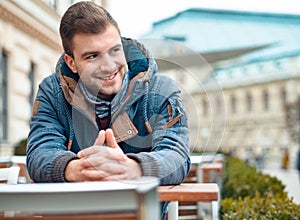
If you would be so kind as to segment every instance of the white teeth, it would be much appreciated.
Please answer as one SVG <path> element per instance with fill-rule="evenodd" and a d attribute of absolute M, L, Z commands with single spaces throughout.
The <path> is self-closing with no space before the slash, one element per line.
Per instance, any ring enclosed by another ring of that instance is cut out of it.
<path fill-rule="evenodd" d="M 110 80 L 114 78 L 115 76 L 115 74 L 112 75 L 104 78 L 102 76 L 101 79 L 103 80 Z"/>

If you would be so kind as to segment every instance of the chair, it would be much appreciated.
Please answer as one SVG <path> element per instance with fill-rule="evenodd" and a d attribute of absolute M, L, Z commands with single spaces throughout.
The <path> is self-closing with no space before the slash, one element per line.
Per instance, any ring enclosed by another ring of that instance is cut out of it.
<path fill-rule="evenodd" d="M 18 179 L 20 170 L 20 167 L 16 166 L 11 166 L 13 167 L 5 168 L 0 168 L 0 181 L 6 181 L 8 185 L 9 184 L 16 184 L 18 183 Z"/>
<path fill-rule="evenodd" d="M 12 155 L 14 156 L 10 156 L 0 157 L 0 168 L 8 168 L 12 166 L 15 166 L 20 167 L 19 175 L 18 179 L 18 183 L 31 183 L 33 182 L 30 177 L 27 170 L 26 163 L 26 156 Z"/>
<path fill-rule="evenodd" d="M 220 194 L 218 185 L 215 183 L 183 183 L 179 185 L 161 186 L 158 189 L 160 201 L 169 202 L 168 211 L 168 220 L 179 220 L 179 211 L 178 206 L 179 202 L 207 202 L 211 203 L 212 215 L 212 220 L 218 220 L 218 214 L 219 194 Z"/>
<path fill-rule="evenodd" d="M 0 182 L 2 182 L 6 181 L 6 185 L 7 184 L 11 185 L 18 184 L 20 169 L 20 167 L 18 166 L 12 166 L 10 167 L 4 168 L 0 168 Z M 5 219 L 7 217 L 12 217 L 14 215 L 14 211 L 4 211 L 3 215 Z"/>
<path fill-rule="evenodd" d="M 184 183 L 190 183 L 194 184 L 197 183 L 217 183 L 219 188 L 220 193 L 222 190 L 222 183 L 221 185 L 222 179 L 223 167 L 225 162 L 225 158 L 223 154 L 204 153 L 197 155 L 191 155 L 191 160 L 192 164 L 191 169 L 188 175 L 184 181 Z M 188 201 L 188 202 L 183 201 L 179 203 L 179 216 L 184 219 L 203 219 L 209 212 L 210 207 L 201 201 L 195 202 Z M 221 193 L 219 194 L 219 201 L 221 197 Z"/>
<path fill-rule="evenodd" d="M 26 163 L 26 156 L 17 156 L 15 155 L 11 157 L 11 160 L 12 166 L 19 166 L 20 168 L 19 178 L 18 182 L 21 183 L 31 183 L 33 182 L 30 177 L 27 170 Z"/>

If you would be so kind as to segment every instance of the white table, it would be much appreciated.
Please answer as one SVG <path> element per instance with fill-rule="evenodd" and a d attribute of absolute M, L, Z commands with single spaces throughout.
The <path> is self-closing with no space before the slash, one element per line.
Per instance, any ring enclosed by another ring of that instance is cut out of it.
<path fill-rule="evenodd" d="M 160 219 L 160 206 L 157 191 L 157 187 L 159 183 L 158 179 L 153 177 L 143 177 L 135 180 L 100 182 L 63 183 L 45 183 L 23 184 L 14 185 L 0 184 L 0 211 L 6 213 L 20 213 L 24 214 L 41 213 L 45 215 L 77 214 L 94 213 L 106 213 L 129 212 L 133 212 L 137 213 L 138 219 L 145 220 Z"/>

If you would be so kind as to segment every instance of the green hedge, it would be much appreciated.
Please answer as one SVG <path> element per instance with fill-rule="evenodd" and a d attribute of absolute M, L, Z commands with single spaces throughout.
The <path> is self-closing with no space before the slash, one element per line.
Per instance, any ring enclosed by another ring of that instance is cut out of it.
<path fill-rule="evenodd" d="M 14 149 L 14 155 L 26 155 L 27 139 L 27 138 L 20 140 L 19 142 L 15 144 Z"/>
<path fill-rule="evenodd" d="M 284 189 L 285 187 L 279 179 L 263 174 L 255 168 L 247 165 L 244 161 L 236 158 L 228 157 L 227 159 L 223 177 L 222 186 L 221 215 L 221 219 L 300 219 L 300 205 L 295 204 L 292 199 L 290 199 Z"/>

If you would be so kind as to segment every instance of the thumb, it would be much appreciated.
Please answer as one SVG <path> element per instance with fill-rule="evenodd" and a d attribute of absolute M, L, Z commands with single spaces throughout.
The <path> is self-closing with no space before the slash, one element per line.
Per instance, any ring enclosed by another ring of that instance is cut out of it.
<path fill-rule="evenodd" d="M 102 130 L 98 133 L 98 135 L 94 143 L 94 145 L 98 145 L 103 146 L 105 141 L 105 132 L 106 131 Z"/>
<path fill-rule="evenodd" d="M 114 136 L 113 131 L 112 129 L 107 129 L 105 133 L 105 138 L 107 146 L 111 147 L 112 148 L 119 148 L 119 147 Z"/>

